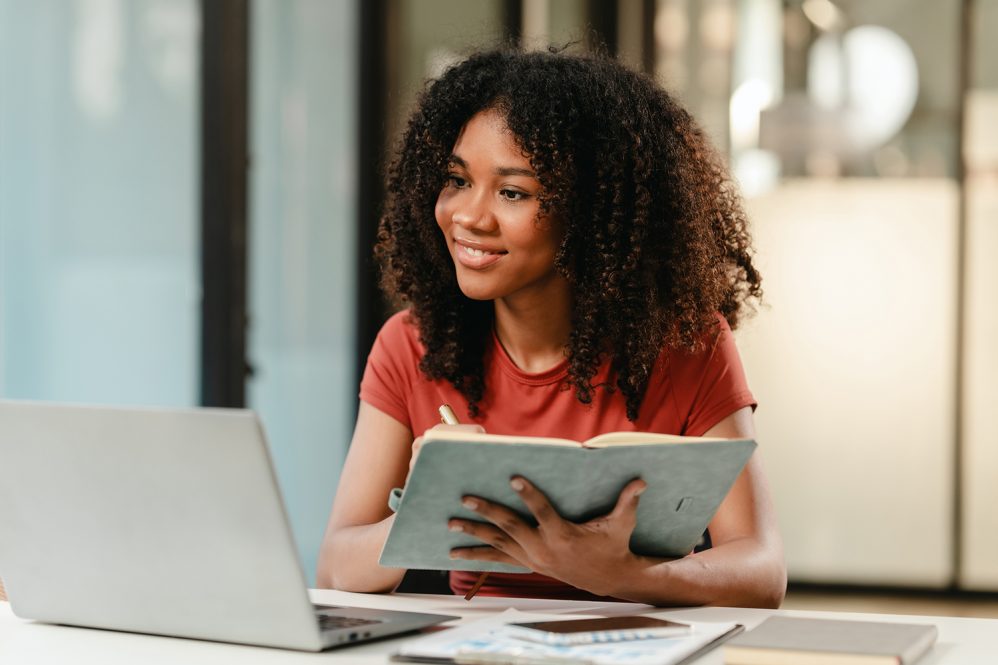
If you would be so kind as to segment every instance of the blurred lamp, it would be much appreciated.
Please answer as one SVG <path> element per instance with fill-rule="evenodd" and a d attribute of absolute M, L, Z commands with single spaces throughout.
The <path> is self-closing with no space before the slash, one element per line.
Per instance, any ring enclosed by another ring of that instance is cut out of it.
<path fill-rule="evenodd" d="M 841 35 L 832 32 L 817 39 L 810 49 L 808 59 L 808 95 L 789 94 L 777 105 L 762 112 L 759 124 L 759 146 L 784 156 L 806 155 L 816 151 L 843 156 L 862 154 L 884 145 L 901 130 L 914 108 L 918 93 L 918 72 L 914 55 L 905 41 L 895 33 L 883 27 L 868 25 L 854 28 Z"/>

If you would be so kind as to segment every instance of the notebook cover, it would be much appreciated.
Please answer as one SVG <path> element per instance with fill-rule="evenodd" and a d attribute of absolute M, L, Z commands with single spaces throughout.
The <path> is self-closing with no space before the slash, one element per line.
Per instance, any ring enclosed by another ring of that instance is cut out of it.
<path fill-rule="evenodd" d="M 624 485 L 639 476 L 649 483 L 639 502 L 637 526 L 630 541 L 632 551 L 649 556 L 676 557 L 690 553 L 756 446 L 751 439 L 633 446 L 621 445 L 595 449 L 536 444 L 524 445 L 450 441 L 429 441 L 422 448 L 400 502 L 398 512 L 382 552 L 380 564 L 387 567 L 504 572 L 530 572 L 524 568 L 496 562 L 457 560 L 449 558 L 451 548 L 484 544 L 467 534 L 450 532 L 446 523 L 453 517 L 481 520 L 481 516 L 461 506 L 461 496 L 472 494 L 507 505 L 529 519 L 529 511 L 508 484 L 512 476 L 521 474 L 545 493 L 561 516 L 578 523 L 611 512 Z"/>
<path fill-rule="evenodd" d="M 821 657 L 821 663 L 875 662 L 877 657 L 883 657 L 884 662 L 894 662 L 908 665 L 916 660 L 932 646 L 937 636 L 935 625 L 843 620 L 833 620 L 775 616 L 768 618 L 751 631 L 745 633 L 726 644 L 724 650 L 726 665 L 738 665 L 753 663 L 806 663 L 805 654 L 814 654 Z M 842 659 L 831 658 L 838 654 Z"/>

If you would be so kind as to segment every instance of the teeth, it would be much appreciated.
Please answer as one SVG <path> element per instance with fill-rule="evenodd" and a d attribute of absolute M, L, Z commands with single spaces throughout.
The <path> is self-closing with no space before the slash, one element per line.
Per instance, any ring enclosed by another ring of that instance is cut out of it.
<path fill-rule="evenodd" d="M 480 257 L 481 256 L 494 254 L 496 252 L 488 252 L 466 246 L 462 246 L 465 252 L 472 256 Z"/>

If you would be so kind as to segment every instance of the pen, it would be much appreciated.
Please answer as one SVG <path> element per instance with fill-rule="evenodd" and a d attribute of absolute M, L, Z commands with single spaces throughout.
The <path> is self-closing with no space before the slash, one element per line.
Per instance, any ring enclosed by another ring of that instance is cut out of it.
<path fill-rule="evenodd" d="M 443 424 L 454 425 L 460 424 L 451 407 L 447 404 L 442 404 L 438 409 Z"/>
<path fill-rule="evenodd" d="M 442 423 L 450 425 L 457 425 L 459 422 L 451 407 L 447 404 L 442 404 L 438 409 Z M 482 572 L 475 583 L 464 596 L 465 600 L 469 600 L 475 596 L 487 578 L 489 574 L 488 572 Z"/>

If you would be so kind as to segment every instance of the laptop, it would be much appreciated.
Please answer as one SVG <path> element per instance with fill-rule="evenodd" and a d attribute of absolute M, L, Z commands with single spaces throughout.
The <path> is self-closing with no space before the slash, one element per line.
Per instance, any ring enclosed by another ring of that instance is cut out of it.
<path fill-rule="evenodd" d="M 312 651 L 412 631 L 458 617 L 346 607 L 315 606 L 311 603 L 260 421 L 252 411 L 221 409 L 146 409 L 69 405 L 0 400 L 0 571 L 13 612 L 21 617 L 52 623 Z"/>

